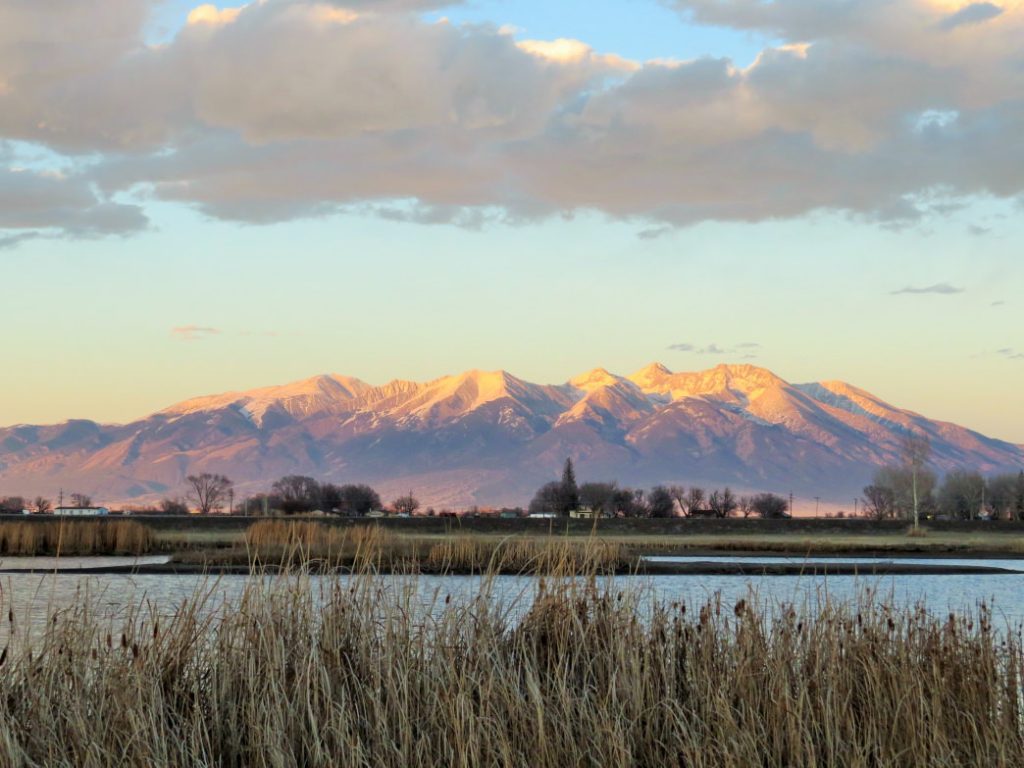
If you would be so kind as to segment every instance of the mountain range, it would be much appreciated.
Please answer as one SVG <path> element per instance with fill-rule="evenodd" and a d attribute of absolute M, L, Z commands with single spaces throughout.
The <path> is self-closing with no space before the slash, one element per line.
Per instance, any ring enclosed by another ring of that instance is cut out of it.
<path fill-rule="evenodd" d="M 385 498 L 412 490 L 426 505 L 450 506 L 526 504 L 537 486 L 557 476 L 567 455 L 575 459 L 579 480 L 606 479 L 643 487 L 668 482 L 728 485 L 739 491 L 771 491 L 845 502 L 860 492 L 877 466 L 896 460 L 901 437 L 909 430 L 929 435 L 938 471 L 963 467 L 989 472 L 1019 470 L 1024 464 L 1024 447 L 895 407 L 863 390 L 837 380 L 793 385 L 766 369 L 750 365 L 721 365 L 704 371 L 674 373 L 657 362 L 625 377 L 597 368 L 560 385 L 533 384 L 503 371 L 470 371 L 424 383 L 396 380 L 379 387 L 343 375 L 323 375 L 290 384 L 190 399 L 128 424 L 108 425 L 80 419 L 49 426 L 19 425 L 0 429 L 0 494 L 56 496 L 57 489 L 89 493 L 98 500 L 139 504 L 184 493 L 185 476 L 203 471 L 227 474 L 242 493 L 266 490 L 274 479 L 286 474 L 304 474 L 335 482 L 356 481 L 373 483 Z"/>

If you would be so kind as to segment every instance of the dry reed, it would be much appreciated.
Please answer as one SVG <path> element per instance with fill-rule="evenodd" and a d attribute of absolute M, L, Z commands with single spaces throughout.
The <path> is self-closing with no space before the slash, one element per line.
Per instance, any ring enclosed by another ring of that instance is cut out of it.
<path fill-rule="evenodd" d="M 307 521 L 277 520 L 257 521 L 246 531 L 245 544 L 250 561 L 257 563 L 304 567 L 314 562 L 323 562 L 330 566 L 347 565 L 362 569 L 386 559 L 389 565 L 401 555 L 402 549 L 399 537 L 381 526 L 373 525 L 342 527 Z"/>
<path fill-rule="evenodd" d="M 56 517 L 48 520 L 18 521 L 7 521 L 0 523 L 0 553 L 11 556 L 63 555 L 72 556 L 101 555 L 141 555 L 152 550 L 154 543 L 152 535 L 147 527 L 135 521 L 121 520 L 75 520 Z"/>
<path fill-rule="evenodd" d="M 386 768 L 497 766 L 548 768 L 583 765 L 618 766 L 1018 766 L 1024 764 L 1021 700 L 1021 636 L 992 628 L 990 612 L 936 619 L 920 609 L 898 610 L 865 599 L 859 604 L 756 608 L 753 600 L 727 606 L 714 598 L 696 610 L 650 601 L 636 590 L 620 591 L 599 579 L 546 580 L 518 614 L 490 598 L 487 578 L 479 595 L 454 599 L 440 594 L 426 607 L 422 591 L 401 588 L 402 580 L 363 576 L 321 580 L 319 588 L 307 578 L 251 579 L 241 599 L 216 605 L 217 584 L 208 585 L 168 617 L 141 609 L 113 627 L 86 604 L 54 617 L 31 648 L 18 644 L 0 655 L 0 751 L 4 766 L 370 766 Z"/>
<path fill-rule="evenodd" d="M 567 575 L 614 571 L 625 563 L 620 544 L 593 539 L 573 540 L 562 538 L 512 538 L 496 541 L 465 535 L 444 540 L 431 546 L 422 562 L 424 568 L 437 572 L 482 572 L 558 574 Z"/>
<path fill-rule="evenodd" d="M 625 563 L 622 545 L 597 539 L 571 540 L 563 537 L 511 538 L 497 540 L 469 535 L 460 535 L 436 541 L 400 536 L 380 526 L 364 525 L 345 527 L 307 521 L 267 520 L 254 523 L 246 533 L 246 548 L 249 561 L 257 564 L 284 565 L 302 568 L 312 565 L 344 566 L 364 571 L 367 567 L 401 572 L 421 570 L 436 573 L 527 573 L 584 574 L 613 571 Z"/>

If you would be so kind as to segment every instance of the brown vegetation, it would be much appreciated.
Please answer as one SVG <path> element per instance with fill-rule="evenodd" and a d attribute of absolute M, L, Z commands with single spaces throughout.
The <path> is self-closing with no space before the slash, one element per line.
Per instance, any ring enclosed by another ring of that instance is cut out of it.
<path fill-rule="evenodd" d="M 408 557 L 410 553 L 401 543 L 400 537 L 381 526 L 373 525 L 342 527 L 327 525 L 317 522 L 275 519 L 255 522 L 244 535 L 247 554 L 251 562 L 277 565 L 282 564 L 307 565 L 312 561 L 321 561 L 331 566 L 360 564 L 365 565 L 386 561 L 388 565 Z"/>
<path fill-rule="evenodd" d="M 425 569 L 437 572 L 490 572 L 515 573 L 572 574 L 615 571 L 623 563 L 623 549 L 620 544 L 592 539 L 571 540 L 563 537 L 541 538 L 511 538 L 498 541 L 482 539 L 468 534 L 447 539 L 431 546 L 422 562 Z"/>
<path fill-rule="evenodd" d="M 54 617 L 30 648 L 16 643 L 0 655 L 0 737 L 5 765 L 148 766 L 553 766 L 923 766 L 1024 764 L 1021 692 L 1022 649 L 1020 635 L 998 631 L 984 605 L 976 616 L 931 617 L 922 610 L 896 610 L 875 604 L 870 594 L 861 604 L 757 608 L 754 600 L 725 605 L 715 598 L 698 608 L 650 602 L 637 590 L 621 592 L 598 578 L 542 581 L 532 605 L 507 606 L 490 601 L 486 579 L 479 596 L 430 598 L 380 577 L 349 577 L 314 584 L 306 578 L 252 579 L 240 600 L 216 605 L 210 585 L 166 617 L 140 609 L 112 629 L 89 604 Z"/>
<path fill-rule="evenodd" d="M 563 536 L 495 539 L 468 535 L 453 535 L 439 541 L 413 537 L 404 537 L 378 525 L 342 527 L 307 521 L 268 520 L 254 523 L 246 533 L 246 553 L 249 563 L 269 565 L 348 567 L 360 570 L 370 566 L 378 570 L 401 571 L 424 571 L 436 573 L 583 573 L 612 571 L 624 564 L 623 547 L 616 543 L 590 539 L 570 539 Z"/>
<path fill-rule="evenodd" d="M 153 549 L 153 535 L 147 527 L 135 521 L 77 520 L 57 517 L 49 520 L 9 521 L 0 522 L 0 553 L 10 556 L 62 555 L 73 556 L 100 555 L 141 555 Z"/>

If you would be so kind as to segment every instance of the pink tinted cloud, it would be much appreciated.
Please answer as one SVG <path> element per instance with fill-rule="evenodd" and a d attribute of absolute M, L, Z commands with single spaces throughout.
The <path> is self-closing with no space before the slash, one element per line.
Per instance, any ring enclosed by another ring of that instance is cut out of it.
<path fill-rule="evenodd" d="M 182 341 L 198 341 L 221 333 L 220 329 L 204 326 L 191 325 L 180 326 L 172 328 L 171 333 L 172 337 Z"/>

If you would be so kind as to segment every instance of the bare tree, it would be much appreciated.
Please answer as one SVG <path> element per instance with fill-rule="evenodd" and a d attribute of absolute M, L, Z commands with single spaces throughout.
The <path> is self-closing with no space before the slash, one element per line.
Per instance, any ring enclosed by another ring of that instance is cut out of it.
<path fill-rule="evenodd" d="M 581 506 L 585 509 L 589 509 L 595 512 L 612 515 L 616 512 L 615 502 L 619 490 L 615 482 L 588 482 L 579 486 L 578 492 Z"/>
<path fill-rule="evenodd" d="M 686 512 L 685 500 L 687 492 L 685 486 L 681 485 L 670 485 L 666 488 L 679 508 L 681 513 L 685 516 Z"/>
<path fill-rule="evenodd" d="M 22 512 L 26 507 L 26 502 L 24 498 L 19 496 L 0 497 L 0 514 L 17 514 Z"/>
<path fill-rule="evenodd" d="M 789 506 L 787 500 L 780 496 L 770 493 L 761 493 L 754 496 L 751 501 L 754 513 L 763 518 L 770 519 L 776 519 L 789 517 Z"/>
<path fill-rule="evenodd" d="M 916 433 L 910 432 L 905 435 L 901 444 L 901 460 L 907 471 L 911 474 L 912 482 L 913 517 L 913 526 L 916 530 L 919 526 L 919 516 L 920 501 L 919 486 L 920 478 L 927 466 L 931 453 L 931 446 L 927 436 L 922 433 Z"/>
<path fill-rule="evenodd" d="M 738 501 L 738 508 L 745 519 L 748 518 L 754 511 L 751 497 L 747 496 L 741 496 Z"/>
<path fill-rule="evenodd" d="M 675 516 L 675 509 L 673 497 L 668 489 L 663 486 L 656 486 L 647 494 L 648 512 L 651 518 L 669 518 Z"/>
<path fill-rule="evenodd" d="M 894 516 L 896 508 L 894 490 L 888 486 L 877 484 L 867 485 L 863 490 L 863 505 L 866 516 L 872 519 L 880 520 Z"/>
<path fill-rule="evenodd" d="M 1010 520 L 1014 518 L 1014 508 L 1017 490 L 1017 476 L 1013 473 L 994 475 L 988 479 L 986 485 L 985 501 L 986 507 L 994 519 L 1005 519 Z"/>
<path fill-rule="evenodd" d="M 420 507 L 420 503 L 411 492 L 409 494 L 398 498 L 392 504 L 395 513 L 401 515 L 411 515 Z"/>
<path fill-rule="evenodd" d="M 52 505 L 50 501 L 40 496 L 35 499 L 34 504 L 37 514 L 45 514 L 52 511 Z"/>
<path fill-rule="evenodd" d="M 71 493 L 70 498 L 72 507 L 79 508 L 89 508 L 93 504 L 91 496 L 81 493 Z"/>
<path fill-rule="evenodd" d="M 160 511 L 169 515 L 185 515 L 189 514 L 189 509 L 186 502 L 181 499 L 177 499 L 165 498 L 160 502 L 159 507 Z"/>
<path fill-rule="evenodd" d="M 704 490 L 698 487 L 691 487 L 679 501 L 680 506 L 684 515 L 688 517 L 704 509 L 705 499 L 705 494 Z"/>
<path fill-rule="evenodd" d="M 715 516 L 721 518 L 728 518 L 736 509 L 738 504 L 734 494 L 729 487 L 725 487 L 722 491 L 715 490 L 708 499 L 708 506 Z"/>
<path fill-rule="evenodd" d="M 276 481 L 272 487 L 273 493 L 279 498 L 278 505 L 284 513 L 299 513 L 308 512 L 318 509 L 321 504 L 322 489 L 318 481 L 311 477 L 295 475 L 288 475 Z"/>
<path fill-rule="evenodd" d="M 954 470 L 946 474 L 938 493 L 938 502 L 939 510 L 944 514 L 952 518 L 969 520 L 977 518 L 980 514 L 985 503 L 986 482 L 979 472 L 963 470 Z"/>
<path fill-rule="evenodd" d="M 208 514 L 221 509 L 229 491 L 233 486 L 232 481 L 224 475 L 207 473 L 203 473 L 199 475 L 191 475 L 186 477 L 191 489 L 189 495 L 190 500 L 194 503 L 201 514 Z"/>

